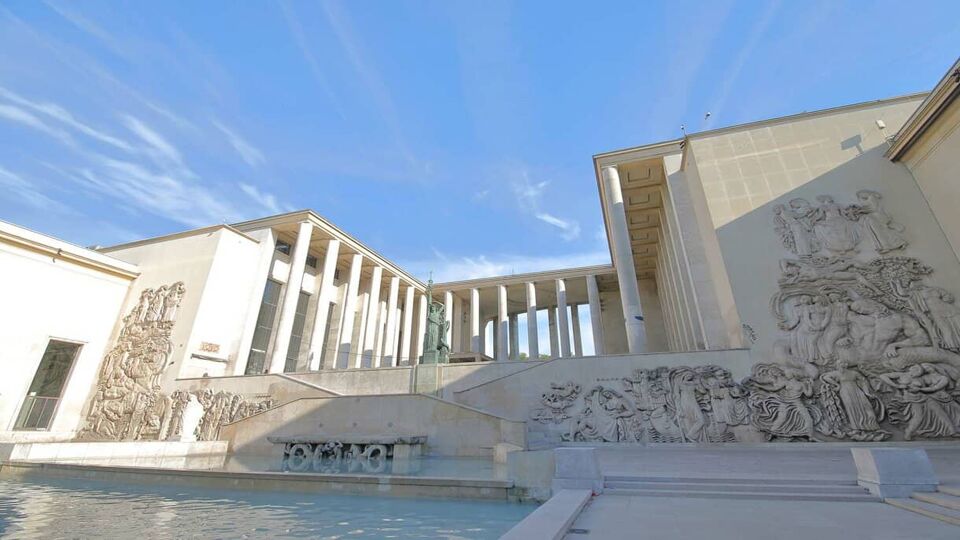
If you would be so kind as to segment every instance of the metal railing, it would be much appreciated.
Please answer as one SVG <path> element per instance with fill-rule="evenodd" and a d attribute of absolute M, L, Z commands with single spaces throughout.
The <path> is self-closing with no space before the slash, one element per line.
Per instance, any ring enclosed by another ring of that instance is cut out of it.
<path fill-rule="evenodd" d="M 32 395 L 28 395 L 25 399 L 15 426 L 14 430 L 45 430 L 49 429 L 53 416 L 60 398 L 54 397 L 44 397 Z"/>

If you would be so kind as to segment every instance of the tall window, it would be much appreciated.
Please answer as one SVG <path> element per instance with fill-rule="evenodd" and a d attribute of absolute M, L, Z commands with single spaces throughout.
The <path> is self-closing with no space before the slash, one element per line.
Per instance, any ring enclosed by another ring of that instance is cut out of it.
<path fill-rule="evenodd" d="M 281 284 L 275 280 L 267 279 L 255 329 L 245 372 L 247 374 L 259 374 L 264 372 L 266 357 L 275 322 L 277 308 L 280 298 Z"/>
<path fill-rule="evenodd" d="M 15 424 L 15 430 L 47 430 L 51 425 L 54 413 L 62 394 L 65 384 L 81 345 L 74 343 L 50 340 L 44 353 L 28 391 Z"/>
<path fill-rule="evenodd" d="M 287 355 L 285 362 L 284 372 L 292 372 L 296 371 L 298 361 L 301 347 L 307 309 L 310 298 L 309 294 L 302 291 L 299 294 Z"/>

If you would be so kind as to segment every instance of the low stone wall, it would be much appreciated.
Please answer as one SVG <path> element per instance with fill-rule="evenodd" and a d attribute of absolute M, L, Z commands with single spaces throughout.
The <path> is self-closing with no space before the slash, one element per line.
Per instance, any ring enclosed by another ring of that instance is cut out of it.
<path fill-rule="evenodd" d="M 525 427 L 523 422 L 516 422 L 464 406 L 428 396 L 427 395 L 346 396 L 327 398 L 307 398 L 296 400 L 222 427 L 219 438 L 230 442 L 230 450 L 235 454 L 277 455 L 278 464 L 283 446 L 272 444 L 266 437 L 276 438 L 321 435 L 334 440 L 339 433 L 345 435 L 390 433 L 411 436 L 424 434 L 427 438 L 427 452 L 432 455 L 449 456 L 492 456 L 494 444 L 503 442 L 525 446 Z"/>
<path fill-rule="evenodd" d="M 244 396 L 268 396 L 273 399 L 275 403 L 284 403 L 304 397 L 330 397 L 336 394 L 274 374 L 255 375 L 220 377 L 213 377 L 178 379 L 173 390 L 181 390 L 193 393 L 209 389 L 216 393 L 221 391 Z"/>
<path fill-rule="evenodd" d="M 403 394 L 411 392 L 412 367 L 398 367 L 396 368 L 354 369 L 344 369 L 309 372 L 291 373 L 290 376 L 322 387 L 342 395 L 370 395 Z"/>

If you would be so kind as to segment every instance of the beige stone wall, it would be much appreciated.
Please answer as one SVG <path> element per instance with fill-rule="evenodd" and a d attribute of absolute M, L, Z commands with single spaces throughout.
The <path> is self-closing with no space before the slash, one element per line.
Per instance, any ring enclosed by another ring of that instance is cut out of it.
<path fill-rule="evenodd" d="M 366 434 L 370 435 L 393 434 L 413 436 L 424 434 L 427 438 L 427 452 L 433 455 L 454 456 L 490 456 L 494 445 L 503 442 L 525 446 L 524 424 L 423 395 L 395 395 L 391 396 L 365 396 L 301 399 L 225 426 L 221 431 L 221 438 L 230 442 L 230 450 L 236 454 L 276 455 L 279 463 L 281 447 L 268 441 L 267 437 L 299 436 L 317 434 L 334 439 L 352 434 Z"/>
<path fill-rule="evenodd" d="M 955 253 L 960 257 L 960 212 L 957 211 L 960 205 L 960 144 L 960 102 L 955 100 L 901 160 L 912 172 Z"/>
<path fill-rule="evenodd" d="M 884 136 L 894 134 L 921 102 L 921 96 L 847 107 L 796 118 L 787 118 L 691 136 L 689 142 L 697 161 L 697 168 L 714 225 L 718 228 L 846 164 L 857 161 L 869 150 L 885 146 Z M 887 126 L 884 134 L 876 125 L 876 120 L 883 120 Z"/>

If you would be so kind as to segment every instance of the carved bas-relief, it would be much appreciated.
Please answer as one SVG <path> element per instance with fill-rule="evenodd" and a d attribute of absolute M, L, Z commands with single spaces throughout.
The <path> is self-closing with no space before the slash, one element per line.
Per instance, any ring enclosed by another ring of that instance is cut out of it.
<path fill-rule="evenodd" d="M 173 349 L 171 335 L 186 288 L 181 281 L 155 289 L 147 288 L 141 294 L 138 302 L 125 317 L 116 344 L 104 357 L 84 427 L 77 436 L 81 440 L 164 440 L 176 438 L 182 432 L 184 412 L 191 400 L 190 395 L 180 390 L 168 395 L 161 391 L 160 382 Z M 272 406 L 272 401 L 262 399 L 251 402 L 237 395 L 207 390 L 196 394 L 204 410 L 196 436 L 200 440 L 212 440 L 218 435 L 220 425 Z"/>
<path fill-rule="evenodd" d="M 579 381 L 551 385 L 531 418 L 566 441 L 627 442 L 878 441 L 960 437 L 960 308 L 953 293 L 930 282 L 935 269 L 905 252 L 909 246 L 905 228 L 883 209 L 881 193 L 860 189 L 854 203 L 842 204 L 829 195 L 816 196 L 814 204 L 800 197 L 773 208 L 774 227 L 788 255 L 780 261 L 781 274 L 769 308 L 781 333 L 774 341 L 769 360 L 755 364 L 747 377 L 737 383 L 723 366 L 637 368 L 618 388 L 603 379 L 583 395 L 570 391 Z"/>

